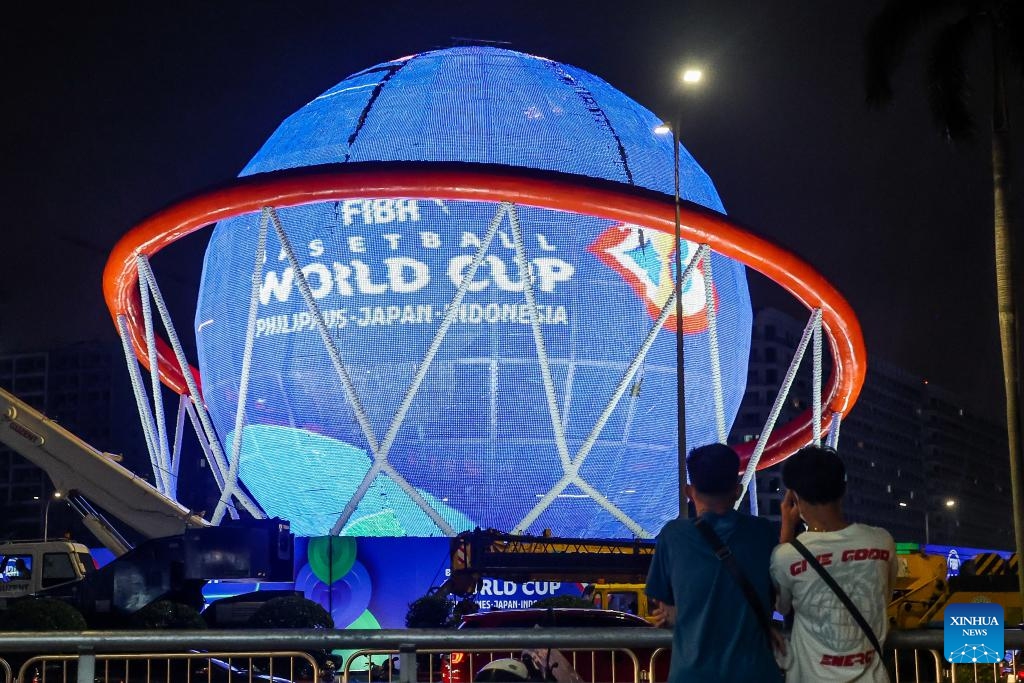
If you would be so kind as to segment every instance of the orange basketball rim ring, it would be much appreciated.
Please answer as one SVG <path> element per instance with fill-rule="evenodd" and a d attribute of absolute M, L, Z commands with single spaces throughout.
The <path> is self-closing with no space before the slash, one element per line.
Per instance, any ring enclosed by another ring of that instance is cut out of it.
<path fill-rule="evenodd" d="M 248 176 L 182 200 L 139 223 L 115 245 L 103 274 L 104 298 L 118 329 L 122 319 L 139 361 L 151 371 L 139 285 L 138 257 L 150 257 L 177 240 L 213 223 L 245 214 L 324 201 L 405 198 L 500 202 L 598 217 L 673 234 L 676 229 L 676 202 L 671 196 L 614 182 L 561 173 L 474 164 L 408 163 L 357 163 L 313 167 Z M 824 277 L 796 255 L 736 224 L 726 216 L 687 201 L 679 201 L 679 236 L 746 265 L 774 281 L 808 309 L 811 315 L 803 346 L 812 328 L 827 339 L 832 361 L 831 373 L 824 387 L 815 387 L 814 405 L 787 423 L 771 430 L 755 459 L 757 470 L 779 463 L 800 448 L 836 430 L 859 396 L 866 372 L 866 352 L 860 325 L 850 305 Z M 159 336 L 156 341 L 157 370 L 164 385 L 181 395 L 190 393 L 184 373 L 170 345 Z M 759 448 L 753 441 L 735 446 L 745 465 Z M 199 387 L 199 370 L 189 367 Z"/>

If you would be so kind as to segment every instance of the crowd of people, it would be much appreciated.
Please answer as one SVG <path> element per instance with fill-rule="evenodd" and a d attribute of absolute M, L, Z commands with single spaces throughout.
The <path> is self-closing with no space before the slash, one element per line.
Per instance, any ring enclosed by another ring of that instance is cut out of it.
<path fill-rule="evenodd" d="M 781 508 L 781 530 L 778 535 L 769 521 L 733 509 L 741 494 L 738 454 L 726 445 L 712 444 L 694 449 L 687 458 L 688 480 L 685 489 L 697 516 L 670 521 L 658 536 L 646 588 L 649 598 L 659 602 L 654 614 L 660 623 L 674 629 L 670 681 L 676 683 L 771 681 L 883 682 L 890 680 L 879 648 L 887 633 L 886 606 L 897 569 L 894 540 L 886 530 L 845 520 L 842 507 L 846 486 L 845 468 L 835 449 L 807 446 L 785 461 L 781 473 L 786 492 Z M 791 625 L 787 635 L 772 618 L 775 610 Z"/>

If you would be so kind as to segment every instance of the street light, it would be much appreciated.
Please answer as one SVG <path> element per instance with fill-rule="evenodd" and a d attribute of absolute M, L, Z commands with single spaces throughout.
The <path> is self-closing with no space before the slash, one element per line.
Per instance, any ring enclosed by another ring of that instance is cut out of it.
<path fill-rule="evenodd" d="M 54 500 L 60 500 L 63 494 L 59 491 L 54 491 L 52 495 L 48 499 L 44 509 L 44 521 L 43 540 L 44 542 L 48 540 L 48 524 L 50 505 Z"/>
<path fill-rule="evenodd" d="M 676 355 L 677 365 L 677 462 L 679 489 L 679 518 L 688 518 L 688 510 L 684 487 L 687 481 L 685 460 L 686 436 L 685 416 L 684 341 L 681 276 L 683 271 L 680 246 L 681 242 L 680 176 L 680 130 L 682 119 L 682 98 L 681 93 L 677 105 L 675 125 L 671 126 L 673 137 L 674 214 L 675 290 Z M 687 68 L 682 72 L 680 80 L 683 85 L 683 90 L 693 87 L 702 80 L 703 72 L 695 68 Z M 663 122 L 654 131 L 667 132 L 669 125 Z"/>
<path fill-rule="evenodd" d="M 926 506 L 923 510 L 924 519 L 925 545 L 930 545 L 930 511 Z M 955 499 L 947 498 L 944 502 L 944 507 L 948 509 L 952 509 L 956 507 L 957 503 Z M 908 508 L 908 503 L 901 500 L 897 502 L 900 508 Z"/>
<path fill-rule="evenodd" d="M 926 544 L 930 544 L 929 535 L 930 537 L 929 526 L 929 514 L 927 510 L 925 512 L 925 534 Z M 956 500 L 951 498 L 947 498 L 944 502 L 944 506 L 949 510 L 951 510 L 956 507 Z"/>

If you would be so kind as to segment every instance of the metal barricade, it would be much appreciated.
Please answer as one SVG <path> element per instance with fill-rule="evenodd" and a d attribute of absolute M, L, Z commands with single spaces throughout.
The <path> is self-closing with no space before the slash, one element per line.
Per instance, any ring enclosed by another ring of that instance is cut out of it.
<path fill-rule="evenodd" d="M 950 664 L 942 657 L 944 634 L 943 629 L 917 629 L 919 630 L 892 631 L 886 641 L 886 652 L 893 666 L 894 678 L 897 683 L 981 683 L 985 682 L 1002 683 L 1017 683 L 1017 672 L 1024 667 L 1020 653 L 1024 645 L 1024 631 L 1009 628 L 1005 633 L 1005 649 L 1011 653 L 1011 660 L 998 663 Z"/>
<path fill-rule="evenodd" d="M 437 655 L 454 652 L 485 652 L 506 653 L 553 648 L 567 654 L 574 668 L 589 671 L 596 669 L 593 658 L 600 652 L 614 652 L 627 673 L 613 675 L 615 679 L 596 683 L 637 683 L 648 680 L 649 661 L 637 658 L 633 651 L 645 650 L 651 652 L 670 645 L 671 633 L 658 629 L 604 629 L 586 628 L 514 629 L 504 628 L 473 631 L 429 630 L 328 631 L 314 630 L 109 632 L 0 634 L 0 652 L 32 653 L 33 659 L 20 668 L 19 680 L 27 683 L 38 676 L 39 683 L 77 680 L 89 683 L 131 679 L 131 683 L 162 683 L 177 680 L 213 683 L 260 680 L 275 683 L 305 678 L 275 667 L 273 679 L 268 679 L 269 672 L 257 672 L 247 658 L 284 657 L 301 653 L 343 650 L 360 654 L 349 656 L 340 673 L 342 681 L 371 683 L 370 673 L 353 671 L 352 663 L 360 656 L 376 655 L 397 658 L 397 677 L 394 666 L 372 683 L 395 681 L 399 683 L 426 683 L 442 680 Z M 207 666 L 205 678 L 193 664 L 173 660 L 225 660 L 230 656 L 232 668 Z M 417 659 L 427 663 L 417 674 Z M 239 658 L 246 658 L 243 667 L 235 664 Z"/>
<path fill-rule="evenodd" d="M 514 657 L 524 650 L 556 649 L 567 655 L 574 668 L 592 672 L 599 668 L 585 659 L 609 652 L 622 653 L 629 663 L 628 675 L 613 665 L 610 683 L 663 683 L 671 645 L 671 632 L 662 629 L 558 628 L 532 629 L 505 628 L 466 630 L 372 630 L 358 631 L 296 630 L 101 632 L 0 634 L 0 653 L 30 653 L 31 658 L 20 668 L 18 682 L 85 683 L 124 681 L 128 683 L 276 683 L 297 682 L 320 683 L 335 674 L 318 666 L 319 652 L 345 650 L 348 654 L 339 672 L 341 683 L 443 683 L 440 655 L 452 653 L 491 653 Z M 1015 681 L 1024 645 L 1024 630 L 1006 630 L 1006 649 L 1015 651 L 1013 661 L 997 664 L 948 664 L 942 656 L 944 634 L 940 629 L 890 632 L 885 648 L 898 683 Z M 10 681 L 10 667 L 0 658 L 0 669 Z M 589 677 L 590 683 L 607 683 L 595 675 Z M 475 673 L 477 661 L 463 670 Z M 471 677 L 450 683 L 472 683 Z"/>
<path fill-rule="evenodd" d="M 33 657 L 20 666 L 18 680 L 24 683 L 66 683 L 70 681 L 89 681 L 94 683 L 282 683 L 297 681 L 321 681 L 321 671 L 315 659 L 306 653 L 282 651 L 278 652 L 215 652 L 103 654 L 44 655 Z"/>
<path fill-rule="evenodd" d="M 648 657 L 641 661 L 635 652 L 626 648 L 562 649 L 552 640 L 552 647 L 535 649 L 538 658 L 551 667 L 551 660 L 557 665 L 560 658 L 564 658 L 569 668 L 563 677 L 555 676 L 557 680 L 575 683 L 641 683 L 654 680 L 649 672 L 652 665 Z M 473 683 L 476 672 L 493 661 L 505 658 L 521 660 L 524 651 L 506 648 L 480 649 L 417 650 L 415 662 L 417 683 Z M 393 683 L 401 678 L 401 667 L 399 663 L 400 652 L 382 650 L 360 650 L 348 655 L 340 672 L 345 683 Z"/>

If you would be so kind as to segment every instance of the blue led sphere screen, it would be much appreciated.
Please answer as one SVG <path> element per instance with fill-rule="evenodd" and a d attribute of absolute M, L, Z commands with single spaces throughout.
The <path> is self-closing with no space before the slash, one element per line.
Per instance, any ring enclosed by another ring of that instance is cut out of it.
<path fill-rule="evenodd" d="M 238 478 L 265 513 L 289 519 L 299 535 L 434 536 L 480 528 L 586 537 L 652 536 L 678 511 L 675 318 L 656 324 L 673 290 L 675 241 L 670 234 L 601 218 L 499 203 L 413 198 L 377 198 L 323 202 L 278 210 L 297 268 L 272 228 L 262 256 L 249 378 L 241 424 Z M 672 188 L 672 141 L 654 133 L 659 118 L 593 75 L 549 60 L 495 48 L 466 47 L 430 52 L 373 67 L 344 80 L 287 119 L 243 171 L 243 175 L 318 164 L 393 161 L 479 162 L 566 172 L 670 192 Z M 217 224 L 208 247 L 195 319 L 204 399 L 226 450 L 233 449 L 260 216 L 248 214 Z M 744 268 L 716 253 L 711 260 L 725 411 L 730 425 L 744 392 L 751 317 Z M 703 266 L 697 268 L 683 290 L 689 446 L 717 440 Z M 723 210 L 707 174 L 681 149 L 682 196 L 719 211 Z M 304 281 L 330 336 L 328 346 L 300 289 Z M 677 246 L 686 265 L 698 247 L 685 241 Z M 632 377 L 626 369 L 646 349 Z"/>

